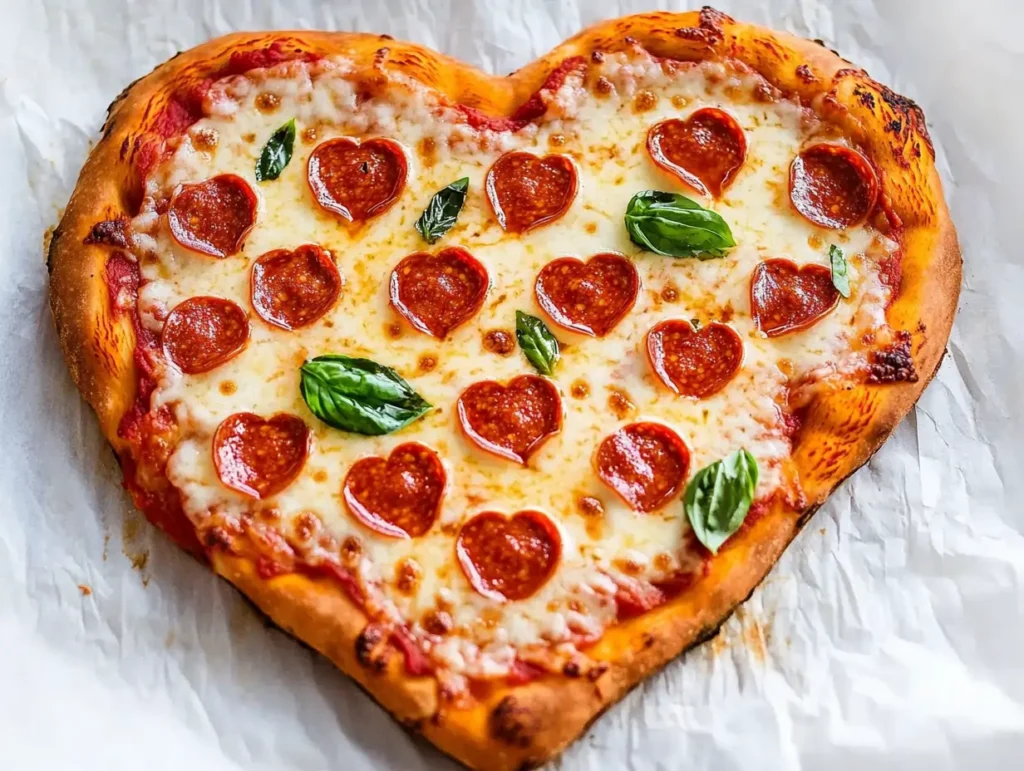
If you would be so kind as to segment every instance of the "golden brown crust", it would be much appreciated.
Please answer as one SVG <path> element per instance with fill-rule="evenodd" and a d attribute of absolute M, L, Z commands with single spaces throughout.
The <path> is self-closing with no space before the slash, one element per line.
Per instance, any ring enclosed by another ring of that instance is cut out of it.
<path fill-rule="evenodd" d="M 371 35 L 301 32 L 229 35 L 184 52 L 128 88 L 113 106 L 101 140 L 90 156 L 50 247 L 51 303 L 70 371 L 116 449 L 125 449 L 116 426 L 134 398 L 137 375 L 133 361 L 134 335 L 129 318 L 111 310 L 102 273 L 110 248 L 82 243 L 95 222 L 130 212 L 134 186 L 130 149 L 158 105 L 186 79 L 219 73 L 233 52 L 259 49 L 273 41 L 316 54 L 348 54 L 369 78 L 379 67 L 414 77 L 456 101 L 496 116 L 509 116 L 565 58 L 641 46 L 656 55 L 676 59 L 734 58 L 746 63 L 784 92 L 810 105 L 868 151 L 881 172 L 889 205 L 903 223 L 902 289 L 887 312 L 891 327 L 909 332 L 918 381 L 862 386 L 816 397 L 808 408 L 793 454 L 809 504 L 800 512 L 779 503 L 730 541 L 696 591 L 609 630 L 590 653 L 608 667 L 589 677 L 548 676 L 520 687 L 501 686 L 473 709 L 455 709 L 440 698 L 432 678 L 408 676 L 398 655 L 369 659 L 375 641 L 363 635 L 367 619 L 335 582 L 292 574 L 265 580 L 248 560 L 215 553 L 214 568 L 256 602 L 276 623 L 325 654 L 366 689 L 401 722 L 472 768 L 512 769 L 542 764 L 580 734 L 593 719 L 640 681 L 684 650 L 710 636 L 762 579 L 801 526 L 834 487 L 866 461 L 916 401 L 939 365 L 951 327 L 960 285 L 961 257 L 945 203 L 921 112 L 914 106 L 819 44 L 740 23 L 709 9 L 687 14 L 652 13 L 601 23 L 583 32 L 507 78 L 494 77 L 421 47 Z"/>

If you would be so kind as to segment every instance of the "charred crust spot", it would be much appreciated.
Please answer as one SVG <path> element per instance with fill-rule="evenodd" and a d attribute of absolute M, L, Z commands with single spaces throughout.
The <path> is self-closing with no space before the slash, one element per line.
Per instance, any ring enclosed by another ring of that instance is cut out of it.
<path fill-rule="evenodd" d="M 862 105 L 866 108 L 873 111 L 875 109 L 876 103 L 874 94 L 871 90 L 863 88 L 861 85 L 854 88 L 854 94 Z"/>
<path fill-rule="evenodd" d="M 895 343 L 872 353 L 868 382 L 874 384 L 888 384 L 900 382 L 906 382 L 913 383 L 918 381 L 918 376 L 912 359 L 911 348 L 912 339 L 909 333 L 905 331 L 899 331 Z"/>
<path fill-rule="evenodd" d="M 563 675 L 572 678 L 577 678 L 583 673 L 578 662 L 570 660 L 571 661 L 566 662 L 562 670 Z"/>
<path fill-rule="evenodd" d="M 130 148 L 130 144 L 129 137 L 126 136 L 121 145 L 119 153 L 119 160 L 124 161 L 127 156 L 128 152 Z"/>
<path fill-rule="evenodd" d="M 540 728 L 537 716 L 528 709 L 520 704 L 516 698 L 510 695 L 503 698 L 492 711 L 489 718 L 489 726 L 492 736 L 499 740 L 516 747 L 528 748 Z"/>
<path fill-rule="evenodd" d="M 390 35 L 385 33 L 386 34 L 380 34 L 379 37 L 382 40 L 394 40 L 393 36 Z"/>
<path fill-rule="evenodd" d="M 887 114 L 883 114 L 884 130 L 898 137 L 903 143 L 904 147 L 894 147 L 894 154 L 898 159 L 903 158 L 903 151 L 908 151 L 915 157 L 920 157 L 921 152 L 919 143 L 915 141 L 915 135 L 921 139 L 927 147 L 931 156 L 935 157 L 934 148 L 927 128 L 924 114 L 920 107 L 912 100 L 893 91 L 886 86 L 867 79 L 863 72 L 856 70 L 842 70 L 836 74 L 836 79 L 852 74 L 869 81 L 865 86 L 857 85 L 853 93 L 865 107 L 873 110 L 876 106 L 876 93 L 887 109 Z"/>
<path fill-rule="evenodd" d="M 599 64 L 603 62 L 605 58 L 605 56 L 603 52 L 596 50 L 591 53 L 591 61 L 596 64 Z"/>
<path fill-rule="evenodd" d="M 605 663 L 599 663 L 590 668 L 587 673 L 587 678 L 592 682 L 596 682 L 608 669 L 608 665 Z"/>
<path fill-rule="evenodd" d="M 230 534 L 222 527 L 216 526 L 206 531 L 203 535 L 203 542 L 206 547 L 211 549 L 215 548 L 230 549 L 232 542 Z"/>
<path fill-rule="evenodd" d="M 424 718 L 405 718 L 401 720 L 401 725 L 407 730 L 414 733 L 421 733 L 424 722 Z"/>
<path fill-rule="evenodd" d="M 703 44 L 710 47 L 720 42 L 724 37 L 723 24 L 733 21 L 730 17 L 708 6 L 704 6 L 699 13 L 698 27 L 679 28 L 675 30 L 676 36 L 688 41 Z"/>
<path fill-rule="evenodd" d="M 815 82 L 816 78 L 810 68 L 807 64 L 801 64 L 796 69 L 795 74 L 803 83 L 808 84 Z"/>
<path fill-rule="evenodd" d="M 364 667 L 376 672 L 381 672 L 386 668 L 387 662 L 385 636 L 383 629 L 377 625 L 369 624 L 364 628 L 355 641 L 355 652 L 358 662 Z"/>
<path fill-rule="evenodd" d="M 839 57 L 844 59 L 838 51 L 830 47 L 825 43 L 823 39 L 816 38 L 812 41 L 817 44 Z"/>
<path fill-rule="evenodd" d="M 377 68 L 382 67 L 384 62 L 390 53 L 390 48 L 386 47 L 382 47 L 374 52 L 374 59 L 373 66 Z"/>
<path fill-rule="evenodd" d="M 92 244 L 113 246 L 124 249 L 129 247 L 128 238 L 129 220 L 123 215 L 111 220 L 105 220 L 95 224 L 84 240 L 84 244 Z"/>
<path fill-rule="evenodd" d="M 651 648 L 655 643 L 655 638 L 652 634 L 648 633 L 643 633 L 641 640 L 642 646 L 644 650 Z"/>

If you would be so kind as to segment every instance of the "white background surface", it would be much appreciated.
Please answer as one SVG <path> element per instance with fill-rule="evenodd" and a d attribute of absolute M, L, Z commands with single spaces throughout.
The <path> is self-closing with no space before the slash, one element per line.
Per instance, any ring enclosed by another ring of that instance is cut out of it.
<path fill-rule="evenodd" d="M 959 317 L 944 365 L 919 404 L 873 461 L 837 491 L 722 635 L 636 690 L 563 757 L 559 769 L 584 769 L 1010 769 L 1024 766 L 1024 163 L 1021 134 L 1024 123 L 1024 7 L 1016 0 L 719 0 L 720 8 L 740 18 L 819 38 L 925 108 L 966 259 Z M 406 735 L 332 666 L 263 622 L 238 595 L 141 522 L 120 488 L 117 464 L 62 366 L 47 304 L 42 237 L 58 218 L 107 106 L 124 85 L 180 50 L 232 30 L 302 27 L 382 32 L 417 41 L 499 73 L 515 69 L 595 20 L 666 5 L 649 1 L 377 0 L 358 2 L 194 0 L 63 0 L 44 3 L 0 0 L 0 767 L 12 771 L 212 769 L 451 769 L 455 765 Z"/>

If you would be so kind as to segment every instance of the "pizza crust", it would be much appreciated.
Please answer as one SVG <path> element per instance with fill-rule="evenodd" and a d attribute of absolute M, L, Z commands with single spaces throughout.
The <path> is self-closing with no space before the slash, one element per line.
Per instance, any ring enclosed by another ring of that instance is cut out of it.
<path fill-rule="evenodd" d="M 657 56 L 689 60 L 724 57 L 742 60 L 783 91 L 806 102 L 868 151 L 883 175 L 889 207 L 903 221 L 902 289 L 886 313 L 891 328 L 910 331 L 917 382 L 862 386 L 816 396 L 809 406 L 793 454 L 808 503 L 801 512 L 777 501 L 769 511 L 736 535 L 712 563 L 699 592 L 690 592 L 650 612 L 609 629 L 589 654 L 608 665 L 597 677 L 547 676 L 522 686 L 499 685 L 472 709 L 457 709 L 440 697 L 433 678 L 408 676 L 398 653 L 379 666 L 365 667 L 357 656 L 357 643 L 368 621 L 335 581 L 290 574 L 267 580 L 259 577 L 251 560 L 213 551 L 213 567 L 282 627 L 330 658 L 406 726 L 470 767 L 499 770 L 532 767 L 550 759 L 636 684 L 688 648 L 708 639 L 760 582 L 805 521 L 839 483 L 866 462 L 918 399 L 942 359 L 958 298 L 962 259 L 944 199 L 922 113 L 913 103 L 887 89 L 822 45 L 737 22 L 711 9 L 682 14 L 652 13 L 599 23 L 506 78 L 492 76 L 419 46 L 367 34 L 298 32 L 228 35 L 182 53 L 127 88 L 111 107 L 102 138 L 89 157 L 50 247 L 51 304 L 68 367 L 82 394 L 97 412 L 104 434 L 119 453 L 128 449 L 116 428 L 135 398 L 134 332 L 129 315 L 112 310 L 103 274 L 110 247 L 83 243 L 96 222 L 129 214 L 139 195 L 131 162 L 131 145 L 180 84 L 221 71 L 233 52 L 258 50 L 280 40 L 287 50 L 349 56 L 366 79 L 379 79 L 381 69 L 413 77 L 458 102 L 495 116 L 508 116 L 543 84 L 549 73 L 568 57 L 625 50 L 638 44 Z"/>

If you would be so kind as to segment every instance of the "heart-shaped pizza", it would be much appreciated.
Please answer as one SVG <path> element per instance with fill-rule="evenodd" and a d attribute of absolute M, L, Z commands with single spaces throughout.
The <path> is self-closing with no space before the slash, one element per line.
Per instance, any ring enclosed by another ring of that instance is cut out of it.
<path fill-rule="evenodd" d="M 519 769 L 543 763 L 577 737 L 600 712 L 679 653 L 710 636 L 765 575 L 798 530 L 835 486 L 867 460 L 916 400 L 941 360 L 958 296 L 961 261 L 921 110 L 819 44 L 743 24 L 709 9 L 687 14 L 654 13 L 599 24 L 504 79 L 383 35 L 303 32 L 230 35 L 182 53 L 130 86 L 116 101 L 51 244 L 52 306 L 70 371 L 120 458 L 127 489 L 148 518 L 242 591 L 276 623 L 331 659 L 405 725 L 474 769 Z"/>

